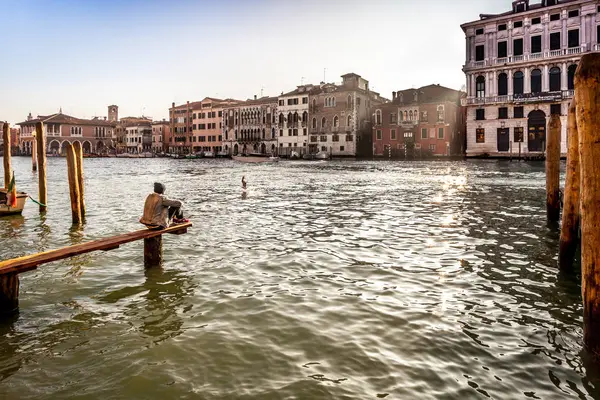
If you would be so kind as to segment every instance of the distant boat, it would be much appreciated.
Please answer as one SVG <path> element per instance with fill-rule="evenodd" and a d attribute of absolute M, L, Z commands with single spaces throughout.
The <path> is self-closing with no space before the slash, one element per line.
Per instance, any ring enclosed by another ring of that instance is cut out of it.
<path fill-rule="evenodd" d="M 320 151 L 315 155 L 315 159 L 320 160 L 326 160 L 330 158 L 329 153 L 328 153 L 325 151 Z"/>
<path fill-rule="evenodd" d="M 214 158 L 214 153 L 211 151 L 205 151 L 204 153 L 204 157 L 209 158 Z"/>
<path fill-rule="evenodd" d="M 0 191 L 0 216 L 16 215 L 21 214 L 23 210 L 28 196 L 27 193 L 21 192 L 17 192 L 17 203 L 16 207 L 9 207 L 6 203 L 6 198 L 7 190 L 3 188 Z"/>
<path fill-rule="evenodd" d="M 305 160 L 315 160 L 316 158 L 316 154 L 312 154 L 306 153 L 308 154 L 304 154 L 302 158 Z"/>
<path fill-rule="evenodd" d="M 277 162 L 281 159 L 279 157 L 275 156 L 271 156 L 268 158 L 269 162 Z"/>
<path fill-rule="evenodd" d="M 230 157 L 230 155 L 228 151 L 222 150 L 217 153 L 216 157 L 221 158 L 226 158 Z"/>

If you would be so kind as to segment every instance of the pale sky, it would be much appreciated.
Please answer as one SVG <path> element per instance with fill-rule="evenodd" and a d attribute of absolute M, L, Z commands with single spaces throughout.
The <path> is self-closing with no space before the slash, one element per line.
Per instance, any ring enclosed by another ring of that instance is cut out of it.
<path fill-rule="evenodd" d="M 0 48 L 4 57 L 0 65 L 0 118 L 13 124 L 25 120 L 28 113 L 46 115 L 57 112 L 61 106 L 64 113 L 82 118 L 107 115 L 107 105 L 118 104 L 120 117 L 146 115 L 157 119 L 168 118 L 169 104 L 200 100 L 206 96 L 245 99 L 261 94 L 273 96 L 292 90 L 303 82 L 317 84 L 325 78 L 327 82 L 339 82 L 343 73 L 354 72 L 369 80 L 371 88 L 389 99 L 392 91 L 436 83 L 459 90 L 465 81 L 461 68 L 464 63 L 465 41 L 460 24 L 478 19 L 479 14 L 505 12 L 511 8 L 511 0 L 411 0 L 224 0 L 218 1 L 156 0 L 0 0 L 3 20 Z"/>

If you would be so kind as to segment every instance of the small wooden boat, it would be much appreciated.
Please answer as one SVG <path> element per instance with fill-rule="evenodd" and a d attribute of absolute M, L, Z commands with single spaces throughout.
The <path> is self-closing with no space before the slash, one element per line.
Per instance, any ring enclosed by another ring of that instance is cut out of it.
<path fill-rule="evenodd" d="M 25 205 L 28 196 L 27 193 L 21 192 L 17 192 L 17 203 L 16 207 L 10 207 L 6 204 L 7 190 L 3 188 L 0 191 L 0 217 L 4 216 L 21 214 Z"/>

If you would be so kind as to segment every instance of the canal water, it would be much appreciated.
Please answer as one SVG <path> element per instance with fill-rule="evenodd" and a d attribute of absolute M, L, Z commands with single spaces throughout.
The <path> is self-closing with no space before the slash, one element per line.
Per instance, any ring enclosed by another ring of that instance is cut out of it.
<path fill-rule="evenodd" d="M 227 160 L 85 159 L 87 222 L 81 229 L 71 228 L 65 158 L 48 159 L 48 213 L 42 217 L 30 201 L 22 217 L 0 219 L 0 260 L 136 230 L 144 199 L 156 181 L 166 183 L 168 194 L 183 199 L 195 226 L 185 235 L 164 237 L 164 267 L 144 271 L 142 242 L 131 243 L 113 251 L 93 253 L 46 265 L 21 276 L 20 315 L 0 324 L 0 398 L 287 399 L 526 399 L 599 399 L 600 372 L 582 349 L 582 307 L 578 279 L 559 275 L 556 265 L 558 231 L 545 223 L 544 164 L 497 162 L 281 162 L 277 165 L 242 164 Z M 37 181 L 26 158 L 14 158 L 18 188 L 37 196 Z M 243 197 L 240 180 L 246 175 L 248 194 Z"/>

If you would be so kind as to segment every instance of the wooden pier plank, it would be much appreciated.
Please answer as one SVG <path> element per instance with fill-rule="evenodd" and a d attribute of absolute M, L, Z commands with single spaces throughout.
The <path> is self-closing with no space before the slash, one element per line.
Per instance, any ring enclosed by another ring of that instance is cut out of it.
<path fill-rule="evenodd" d="M 120 235 L 88 242 L 76 245 L 34 254 L 4 261 L 0 261 L 0 275 L 15 273 L 20 273 L 35 269 L 40 265 L 51 262 L 90 252 L 102 250 L 106 251 L 118 248 L 122 244 L 144 239 L 156 237 L 165 234 L 180 234 L 193 225 L 189 222 L 184 224 L 176 225 L 160 230 L 156 230 L 144 229 Z"/>

